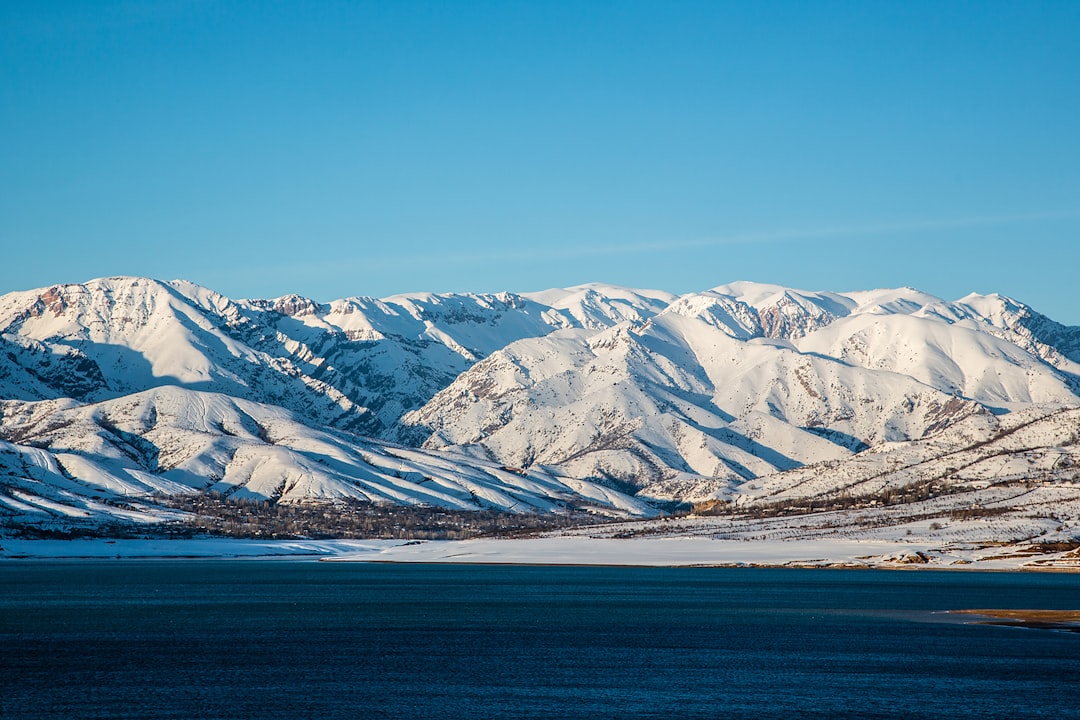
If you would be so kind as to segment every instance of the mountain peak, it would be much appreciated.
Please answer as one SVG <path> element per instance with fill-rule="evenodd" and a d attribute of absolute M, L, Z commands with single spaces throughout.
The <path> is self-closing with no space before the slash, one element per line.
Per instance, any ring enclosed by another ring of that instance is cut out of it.
<path fill-rule="evenodd" d="M 286 409 L 312 426 L 453 451 L 528 471 L 543 465 L 570 477 L 638 487 L 668 499 L 723 490 L 728 484 L 825 460 L 842 460 L 872 445 L 941 432 L 966 414 L 1049 403 L 1080 405 L 1080 329 L 1061 326 L 1002 295 L 974 295 L 949 303 L 909 287 L 850 292 L 806 291 L 765 283 L 736 282 L 682 295 L 595 283 L 527 293 L 410 293 L 381 299 L 354 297 L 323 304 L 295 293 L 268 300 L 233 300 L 189 281 L 115 277 L 0 296 L 1 398 L 24 401 L 70 397 L 86 403 L 110 402 L 165 386 Z M 226 424 L 208 433 L 259 438 L 250 427 Z M 208 396 L 176 394 L 185 408 Z"/>

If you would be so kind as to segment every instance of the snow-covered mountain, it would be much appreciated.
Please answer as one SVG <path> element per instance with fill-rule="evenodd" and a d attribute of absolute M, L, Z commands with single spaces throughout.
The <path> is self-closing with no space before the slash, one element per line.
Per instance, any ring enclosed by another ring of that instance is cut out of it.
<path fill-rule="evenodd" d="M 855 367 L 835 359 L 799 351 L 789 343 L 737 339 L 703 319 L 667 311 L 642 327 L 619 326 L 597 334 L 564 330 L 542 338 L 519 341 L 472 367 L 422 409 L 404 419 L 433 430 L 424 447 L 437 449 L 454 448 L 516 466 L 541 465 L 573 476 L 606 478 L 635 487 L 652 497 L 688 498 L 717 486 L 793 468 L 823 459 L 839 459 L 871 444 L 920 437 L 937 426 L 983 410 L 977 403 L 960 399 L 899 373 Z"/>
<path fill-rule="evenodd" d="M 952 304 L 911 289 L 848 293 L 806 293 L 776 286 L 738 283 L 680 297 L 645 322 L 624 322 L 602 331 L 562 331 L 513 343 L 474 366 L 403 422 L 431 431 L 424 447 L 460 449 L 476 456 L 527 467 L 538 464 L 561 473 L 613 480 L 653 497 L 691 499 L 713 495 L 746 480 L 826 460 L 840 460 L 875 444 L 921 439 L 970 416 L 1047 403 L 1076 404 L 1080 366 L 1071 359 L 1080 330 L 1056 325 L 1017 302 L 998 297 L 971 296 Z"/>
<path fill-rule="evenodd" d="M 162 387 L 88 405 L 67 399 L 35 402 L 9 401 L 0 402 L 0 474 L 0 509 L 37 525 L 55 518 L 109 518 L 148 522 L 161 519 L 153 497 L 208 491 L 227 497 L 267 499 L 286 504 L 316 499 L 431 506 L 461 510 L 498 509 L 510 512 L 551 512 L 569 508 L 621 515 L 655 515 L 648 504 L 592 482 L 521 470 L 367 440 L 327 428 L 315 429 L 287 409 L 179 387 Z"/>
<path fill-rule="evenodd" d="M 670 296 L 595 286 L 541 294 L 548 303 L 513 294 L 413 294 L 384 299 L 350 298 L 322 304 L 294 295 L 271 300 L 235 301 L 186 281 L 161 282 L 143 278 L 110 278 L 0 296 L 0 347 L 7 359 L 0 367 L 0 397 L 30 400 L 70 397 L 92 402 L 165 385 L 178 385 L 286 407 L 316 422 L 371 435 L 389 435 L 403 413 L 419 407 L 473 363 L 516 339 L 539 336 L 563 327 L 599 327 L 628 318 L 641 319 L 661 308 Z"/>
<path fill-rule="evenodd" d="M 944 431 L 917 441 L 881 444 L 841 461 L 826 461 L 742 483 L 723 498 L 735 504 L 847 500 L 878 504 L 892 496 L 919 493 L 921 499 L 993 489 L 1011 495 L 1053 494 L 1065 486 L 1074 497 L 1080 477 L 1080 407 L 1034 406 L 1003 415 L 982 414 L 968 417 Z"/>
<path fill-rule="evenodd" d="M 81 498 L 130 496 L 212 489 L 286 501 L 337 497 L 462 508 L 549 509 L 577 505 L 641 515 L 648 507 L 625 493 L 671 501 L 764 496 L 746 489 L 761 480 L 773 491 L 814 468 L 855 465 L 885 448 L 937 441 L 970 425 L 1080 404 L 1080 328 L 1062 326 L 1009 297 L 973 295 L 951 303 L 909 288 L 840 293 L 740 282 L 680 296 L 597 284 L 531 293 L 401 295 L 382 299 L 355 297 L 322 303 L 294 295 L 268 300 L 234 300 L 186 281 L 112 278 L 0 295 L 0 429 L 8 510 Z"/>

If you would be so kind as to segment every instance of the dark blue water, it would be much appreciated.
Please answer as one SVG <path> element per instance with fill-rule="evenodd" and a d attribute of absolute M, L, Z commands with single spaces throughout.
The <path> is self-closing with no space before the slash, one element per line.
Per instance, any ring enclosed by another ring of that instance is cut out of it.
<path fill-rule="evenodd" d="M 588 568 L 335 564 L 304 561 L 10 562 L 0 564 L 0 713 L 5 718 L 559 718 L 869 717 L 1080 718 L 1080 634 L 963 624 L 933 611 L 975 607 L 1069 609 L 1080 607 L 1080 575 L 804 570 Z"/>

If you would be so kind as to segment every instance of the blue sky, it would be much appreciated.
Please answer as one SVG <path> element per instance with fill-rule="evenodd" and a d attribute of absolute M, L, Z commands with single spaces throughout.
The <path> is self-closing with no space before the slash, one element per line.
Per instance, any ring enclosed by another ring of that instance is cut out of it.
<path fill-rule="evenodd" d="M 0 3 L 0 292 L 121 274 L 187 278 L 235 297 L 269 297 L 295 291 L 318 299 L 415 291 L 534 290 L 594 281 L 687 292 L 741 279 L 836 290 L 909 285 L 952 299 L 973 291 L 1009 293 L 1064 322 L 1080 324 L 1074 283 L 1080 252 L 1080 2 L 814 2 L 326 2 L 59 2 Z"/>

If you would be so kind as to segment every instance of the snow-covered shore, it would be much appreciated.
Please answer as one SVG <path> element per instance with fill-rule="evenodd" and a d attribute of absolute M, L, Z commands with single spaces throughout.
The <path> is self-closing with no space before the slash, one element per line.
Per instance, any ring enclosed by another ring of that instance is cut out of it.
<path fill-rule="evenodd" d="M 271 558 L 292 559 L 378 551 L 403 542 L 388 540 L 271 540 L 266 541 L 220 538 L 167 540 L 117 539 L 31 540 L 9 539 L 0 540 L 0 559 L 34 558 L 38 559 L 179 558 Z"/>
<path fill-rule="evenodd" d="M 995 570 L 1024 570 L 1051 569 L 1080 571 L 1080 561 L 1065 554 L 1033 556 L 1010 548 L 936 547 L 928 543 L 902 544 L 880 540 L 825 539 L 758 542 L 687 537 L 618 539 L 579 537 L 546 537 L 523 539 L 478 539 L 462 541 L 338 540 L 261 541 L 224 539 L 175 540 L 4 540 L 0 545 L 0 559 L 113 559 L 186 558 L 313 559 L 348 562 L 562 565 L 682 566 L 908 567 Z"/>
<path fill-rule="evenodd" d="M 577 536 L 518 539 L 480 539 L 446 542 L 426 542 L 332 555 L 325 559 L 334 561 L 565 565 L 687 566 L 897 567 L 923 567 L 1007 570 L 1056 568 L 1080 570 L 1080 562 L 1073 558 L 1037 557 L 1003 548 L 977 548 L 970 546 L 943 548 L 927 543 L 899 544 L 885 540 L 827 539 L 777 541 L 746 541 L 691 537 L 614 539 Z"/>

